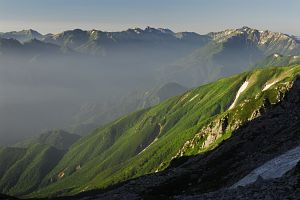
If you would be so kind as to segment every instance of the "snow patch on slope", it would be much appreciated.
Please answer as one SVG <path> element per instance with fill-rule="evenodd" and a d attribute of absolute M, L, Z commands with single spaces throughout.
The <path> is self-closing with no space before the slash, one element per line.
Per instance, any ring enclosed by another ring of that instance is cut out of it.
<path fill-rule="evenodd" d="M 158 137 L 162 131 L 163 127 L 164 126 L 160 123 L 158 124 L 159 126 L 159 132 L 157 137 L 146 147 L 140 152 L 139 152 L 138 156 L 139 155 L 146 150 L 153 144 L 158 140 Z"/>
<path fill-rule="evenodd" d="M 237 93 L 234 101 L 229 108 L 229 110 L 235 107 L 235 103 L 236 104 L 239 97 L 242 92 L 245 91 L 245 90 L 247 87 L 249 83 L 248 81 L 245 81 L 239 89 Z"/>
<path fill-rule="evenodd" d="M 300 160 L 300 146 L 297 147 L 267 162 L 254 170 L 231 187 L 231 188 L 235 188 L 239 186 L 245 186 L 252 183 L 256 181 L 259 176 L 260 176 L 264 179 L 270 179 L 282 177 L 283 175 L 297 165 L 297 164 Z"/>
<path fill-rule="evenodd" d="M 139 155 L 147 149 L 159 139 L 157 138 L 155 138 L 151 143 L 140 152 L 139 152 L 138 156 Z"/>
<path fill-rule="evenodd" d="M 268 89 L 272 86 L 278 82 L 278 80 L 276 80 L 272 82 L 265 85 L 265 87 L 261 90 L 264 91 Z"/>

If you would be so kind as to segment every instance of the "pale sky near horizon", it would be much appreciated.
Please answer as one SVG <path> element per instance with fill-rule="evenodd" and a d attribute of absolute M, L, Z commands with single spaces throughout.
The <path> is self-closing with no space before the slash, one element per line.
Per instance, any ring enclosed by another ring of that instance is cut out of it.
<path fill-rule="evenodd" d="M 42 33 L 56 33 L 66 30 L 78 28 L 90 30 L 95 29 L 106 31 L 115 31 L 124 30 L 128 28 L 139 27 L 143 28 L 147 26 L 169 28 L 175 31 L 192 31 L 204 34 L 213 31 L 223 30 L 229 28 L 238 28 L 243 26 L 247 26 L 263 30 L 277 31 L 289 34 L 300 35 L 300 28 L 299 24 L 300 14 L 299 10 L 300 6 L 300 0 L 192 0 L 0 0 L 0 32 L 28 29 L 34 29 Z"/>

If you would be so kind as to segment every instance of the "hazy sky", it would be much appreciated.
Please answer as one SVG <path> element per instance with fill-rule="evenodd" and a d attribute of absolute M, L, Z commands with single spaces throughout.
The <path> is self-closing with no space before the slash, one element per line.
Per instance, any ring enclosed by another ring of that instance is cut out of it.
<path fill-rule="evenodd" d="M 52 33 L 74 28 L 108 30 L 108 31 L 123 30 L 132 27 L 143 27 L 148 26 L 169 28 L 178 31 L 193 31 L 201 33 L 206 33 L 212 31 L 222 30 L 226 28 L 234 28 L 241 27 L 245 25 L 263 30 L 267 29 L 291 34 L 300 35 L 300 28 L 299 24 L 300 14 L 299 10 L 300 6 L 300 0 L 0 0 L 0 32 L 33 28 L 43 33 L 53 32 Z"/>

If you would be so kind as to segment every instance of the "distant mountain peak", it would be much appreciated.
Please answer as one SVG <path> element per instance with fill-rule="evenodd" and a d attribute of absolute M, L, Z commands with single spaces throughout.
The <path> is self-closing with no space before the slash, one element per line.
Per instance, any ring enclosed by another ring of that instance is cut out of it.
<path fill-rule="evenodd" d="M 78 29 L 73 29 L 72 32 L 76 32 L 74 33 L 78 32 L 77 33 L 87 32 L 81 29 L 77 28 Z"/>
<path fill-rule="evenodd" d="M 267 30 L 262 31 L 252 28 L 246 26 L 236 29 L 227 29 L 224 31 L 217 32 L 213 32 L 208 34 L 216 43 L 224 43 L 239 38 L 239 40 L 256 46 L 263 49 L 267 50 L 267 55 L 277 52 L 285 54 L 286 53 L 292 53 L 299 50 L 300 48 L 299 42 L 296 38 L 286 34 L 278 32 L 274 32 Z"/>
<path fill-rule="evenodd" d="M 174 34 L 174 32 L 172 30 L 163 28 L 158 28 L 157 30 L 161 31 L 163 33 Z"/>
<path fill-rule="evenodd" d="M 31 29 L 26 29 L 28 30 L 24 30 L 20 31 L 20 33 L 24 33 L 33 35 L 37 35 L 41 36 L 41 35 L 38 31 Z"/>
<path fill-rule="evenodd" d="M 36 31 L 32 29 L 27 29 L 29 30 L 14 31 L 0 34 L 2 38 L 10 39 L 12 38 L 17 40 L 21 42 L 30 41 L 28 40 L 35 39 L 40 39 L 44 36 L 43 35 Z"/>
<path fill-rule="evenodd" d="M 136 27 L 137 28 L 130 28 L 125 31 L 130 32 L 132 32 L 138 34 L 140 34 L 144 32 L 144 30 L 140 28 Z"/>
<path fill-rule="evenodd" d="M 143 30 L 145 31 L 149 31 L 150 32 L 156 30 L 155 28 L 148 26 Z"/>
<path fill-rule="evenodd" d="M 56 35 L 65 35 L 76 34 L 80 34 L 88 32 L 81 29 L 77 28 L 78 29 L 68 30 L 63 32 L 59 34 Z"/>
<path fill-rule="evenodd" d="M 126 32 L 130 32 L 140 35 L 138 34 L 151 33 L 157 34 L 155 33 L 164 34 L 168 34 L 175 35 L 175 34 L 172 30 L 163 28 L 155 28 L 148 26 L 144 29 L 138 27 L 132 28 L 127 29 Z"/>
<path fill-rule="evenodd" d="M 250 31 L 255 30 L 256 32 L 256 29 L 248 27 L 249 26 L 244 26 L 238 30 L 245 31 Z"/>
<path fill-rule="evenodd" d="M 159 33 L 170 34 L 174 34 L 174 32 L 169 29 L 161 28 L 155 28 L 148 26 L 147 26 L 144 31 L 147 32 Z"/>

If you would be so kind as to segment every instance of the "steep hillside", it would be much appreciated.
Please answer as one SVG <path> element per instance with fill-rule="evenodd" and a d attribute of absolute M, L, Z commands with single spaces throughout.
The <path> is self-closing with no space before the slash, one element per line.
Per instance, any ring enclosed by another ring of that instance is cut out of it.
<path fill-rule="evenodd" d="M 299 122 L 300 112 L 300 84 L 298 67 L 296 78 L 287 77 L 293 74 L 288 74 L 294 69 L 284 70 L 287 76 L 284 81 L 264 91 L 260 90 L 257 95 L 246 99 L 240 103 L 237 107 L 230 109 L 235 116 L 249 110 L 250 103 L 253 107 L 258 105 L 256 100 L 260 101 L 261 95 L 265 97 L 265 102 L 259 111 L 259 116 L 245 123 L 232 132 L 232 136 L 217 147 L 210 151 L 194 156 L 183 157 L 174 159 L 169 168 L 164 171 L 144 176 L 118 184 L 104 190 L 98 190 L 86 192 L 69 198 L 73 199 L 184 199 L 286 199 L 298 199 L 299 195 L 299 172 L 300 126 Z M 246 177 L 255 175 L 254 171 L 263 175 L 255 178 L 252 184 L 247 184 L 243 186 L 236 187 L 234 186 Z M 194 140 L 188 143 L 193 144 L 190 148 L 197 150 L 203 143 L 198 143 Z M 214 126 L 208 126 L 212 130 L 218 131 L 218 127 Z M 269 165 L 271 161 L 272 167 L 269 166 L 266 170 L 262 169 L 265 165 Z M 227 127 L 231 125 L 224 122 L 222 126 Z M 280 101 L 277 104 L 272 101 L 276 99 Z M 275 98 L 274 94 L 280 95 Z M 279 91 L 286 91 L 284 94 Z M 251 114 L 257 114 L 258 112 L 254 112 Z M 271 179 L 272 176 L 277 178 Z"/>
<path fill-rule="evenodd" d="M 168 83 L 144 92 L 136 91 L 138 92 L 133 92 L 126 96 L 118 99 L 115 101 L 111 101 L 108 103 L 93 103 L 87 103 L 81 106 L 80 110 L 72 118 L 71 126 L 69 129 L 71 132 L 80 134 L 81 135 L 85 135 L 90 132 L 94 129 L 104 124 L 112 121 L 125 114 L 150 107 L 155 105 L 169 98 L 180 94 L 187 90 L 187 88 L 183 86 L 176 83 Z"/>
<path fill-rule="evenodd" d="M 146 108 L 157 104 L 169 98 L 183 93 L 187 90 L 189 90 L 187 88 L 177 83 L 173 82 L 171 82 L 155 88 L 144 93 L 140 101 L 140 108 Z"/>
<path fill-rule="evenodd" d="M 167 167 L 171 159 L 185 155 L 195 155 L 215 148 L 224 140 L 228 138 L 238 129 L 246 123 L 259 117 L 270 107 L 280 102 L 290 90 L 300 71 L 300 66 L 260 69 L 216 81 L 187 92 L 180 96 L 169 99 L 158 105 L 123 117 L 107 125 L 97 129 L 91 134 L 81 139 L 73 145 L 58 164 L 43 180 L 41 190 L 31 195 L 46 195 L 53 194 L 57 195 L 72 194 L 91 189 L 104 187 L 125 180 L 161 170 Z"/>
<path fill-rule="evenodd" d="M 0 148 L 0 192 L 8 194 L 20 195 L 27 194 L 34 191 L 40 185 L 42 180 L 57 164 L 69 147 L 80 138 L 78 135 L 68 133 L 61 130 L 53 130 L 44 133 L 34 138 L 23 141 L 11 147 Z"/>
<path fill-rule="evenodd" d="M 52 169 L 58 162 L 64 154 L 64 151 L 55 149 L 55 148 L 50 146 L 37 144 L 33 144 L 26 148 L 18 148 L 12 147 L 2 148 L 0 151 L 0 160 L 1 164 L 0 169 L 0 191 L 1 193 L 17 195 L 17 196 L 30 193 L 34 191 L 38 187 L 42 180 L 45 175 L 49 173 Z"/>

